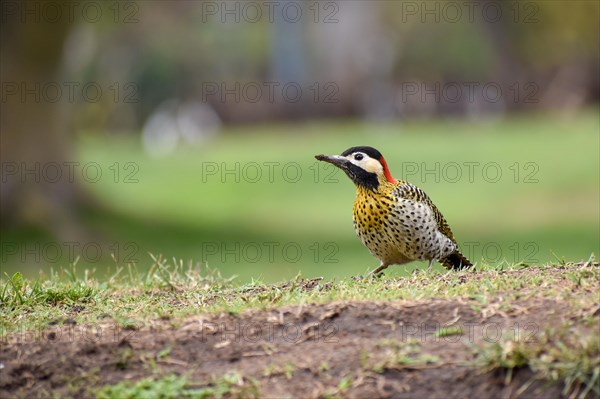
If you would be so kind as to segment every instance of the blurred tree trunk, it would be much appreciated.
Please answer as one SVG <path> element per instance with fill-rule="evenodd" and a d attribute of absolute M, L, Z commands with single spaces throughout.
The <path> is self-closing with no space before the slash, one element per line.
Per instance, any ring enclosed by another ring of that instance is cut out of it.
<path fill-rule="evenodd" d="M 73 106 L 65 97 L 65 90 L 60 78 L 60 71 L 64 45 L 72 24 L 66 17 L 51 22 L 34 15 L 4 14 L 2 23 L 0 43 L 1 47 L 0 70 L 2 85 L 2 108 L 0 122 L 2 177 L 0 183 L 0 226 L 25 224 L 40 227 L 62 239 L 73 238 L 78 232 L 74 211 L 79 201 L 74 175 L 71 179 L 69 172 L 69 161 L 73 161 L 72 152 L 72 134 L 69 124 L 69 109 Z M 44 94 L 43 89 L 47 84 L 56 84 L 64 90 L 57 101 Z M 6 4 L 1 4 L 4 12 Z"/>
<path fill-rule="evenodd" d="M 505 94 L 508 92 L 508 88 L 518 82 L 522 85 L 525 78 L 525 72 L 521 61 L 515 51 L 514 43 L 511 42 L 511 28 L 515 27 L 510 15 L 510 7 L 514 7 L 514 4 L 497 2 L 493 0 L 483 0 L 480 5 L 482 9 L 489 4 L 493 5 L 490 12 L 490 16 L 484 18 L 480 15 L 479 22 L 479 26 L 484 36 L 487 37 L 489 45 L 493 49 L 495 69 L 492 71 L 492 79 L 501 86 Z M 507 111 L 513 111 L 518 109 L 520 104 L 512 100 L 511 95 L 504 95 L 502 98 Z M 501 14 L 495 15 L 493 14 L 496 9 Z"/>

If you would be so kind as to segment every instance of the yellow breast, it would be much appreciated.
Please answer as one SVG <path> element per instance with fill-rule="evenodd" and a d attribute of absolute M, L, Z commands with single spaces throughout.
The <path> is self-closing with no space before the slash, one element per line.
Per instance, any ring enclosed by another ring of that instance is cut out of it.
<path fill-rule="evenodd" d="M 358 230 L 377 230 L 387 220 L 392 208 L 393 199 L 368 190 L 359 189 L 354 203 L 353 214 L 355 225 Z"/>

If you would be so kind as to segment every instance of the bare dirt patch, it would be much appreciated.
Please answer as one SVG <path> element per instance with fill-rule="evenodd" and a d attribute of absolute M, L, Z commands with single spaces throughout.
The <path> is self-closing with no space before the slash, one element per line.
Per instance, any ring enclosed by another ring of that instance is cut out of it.
<path fill-rule="evenodd" d="M 566 305 L 554 300 L 529 299 L 506 306 L 499 301 L 485 305 L 468 300 L 431 300 L 416 302 L 339 302 L 292 306 L 263 310 L 252 310 L 239 314 L 201 315 L 178 321 L 164 319 L 151 321 L 142 329 L 116 327 L 107 314 L 94 326 L 75 325 L 71 322 L 48 327 L 42 331 L 10 336 L 0 350 L 0 397 L 90 397 L 98 386 L 168 374 L 184 374 L 200 386 L 210 384 L 211 377 L 231 373 L 238 373 L 245 382 L 254 384 L 261 397 L 321 397 L 330 395 L 348 397 L 477 397 L 481 398 L 506 397 L 548 398 L 561 396 L 562 386 L 536 380 L 530 368 L 516 369 L 509 381 L 504 372 L 486 372 L 474 365 L 475 347 L 499 339 L 502 334 L 522 334 L 533 340 L 543 328 L 573 316 Z M 441 328 L 460 328 L 461 334 L 441 334 Z"/>

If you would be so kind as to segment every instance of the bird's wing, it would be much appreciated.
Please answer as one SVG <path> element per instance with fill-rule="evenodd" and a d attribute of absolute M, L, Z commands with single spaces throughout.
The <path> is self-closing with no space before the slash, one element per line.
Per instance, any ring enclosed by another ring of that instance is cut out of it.
<path fill-rule="evenodd" d="M 395 190 L 398 196 L 428 205 L 432 210 L 440 232 L 445 235 L 456 244 L 456 241 L 452 232 L 447 222 L 443 216 L 426 193 L 416 186 L 405 181 L 399 181 L 396 190 Z"/>

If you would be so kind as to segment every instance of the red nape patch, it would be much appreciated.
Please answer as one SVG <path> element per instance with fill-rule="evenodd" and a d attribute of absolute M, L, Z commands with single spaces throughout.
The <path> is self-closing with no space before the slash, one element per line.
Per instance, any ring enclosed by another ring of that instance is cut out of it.
<path fill-rule="evenodd" d="M 384 169 L 384 173 L 387 180 L 389 182 L 393 184 L 397 183 L 397 181 L 392 177 L 387 164 L 384 158 L 382 156 L 380 159 L 380 163 L 381 163 Z"/>

